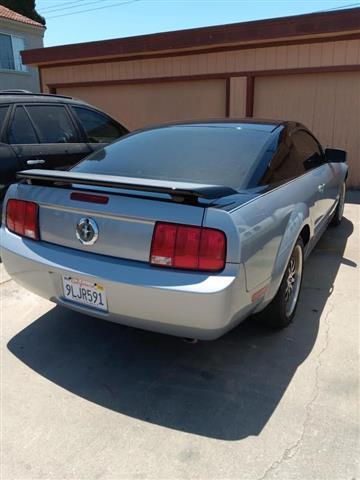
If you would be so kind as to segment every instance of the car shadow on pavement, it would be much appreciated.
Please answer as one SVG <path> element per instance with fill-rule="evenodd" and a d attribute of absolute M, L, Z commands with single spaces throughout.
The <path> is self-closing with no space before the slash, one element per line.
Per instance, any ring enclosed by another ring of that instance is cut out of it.
<path fill-rule="evenodd" d="M 333 283 L 342 262 L 354 267 L 353 262 L 342 258 L 346 243 L 353 230 L 353 224 L 345 218 L 341 226 L 327 231 L 305 265 L 305 274 L 300 303 L 294 323 L 283 331 L 268 331 L 251 318 L 217 341 L 188 344 L 177 338 L 133 329 L 75 313 L 59 307 L 54 308 L 12 338 L 8 345 L 9 350 L 24 363 L 41 375 L 65 389 L 90 401 L 125 415 L 166 427 L 208 437 L 226 440 L 236 440 L 260 433 L 276 408 L 299 366 L 311 352 L 317 337 L 320 318 L 329 296 L 333 293 Z"/>

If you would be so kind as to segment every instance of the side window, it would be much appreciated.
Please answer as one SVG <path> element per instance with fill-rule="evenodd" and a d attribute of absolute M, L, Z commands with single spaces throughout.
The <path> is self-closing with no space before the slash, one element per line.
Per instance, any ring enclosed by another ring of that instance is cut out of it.
<path fill-rule="evenodd" d="M 15 68 L 13 49 L 11 37 L 10 35 L 0 33 L 0 69 L 14 70 Z"/>
<path fill-rule="evenodd" d="M 9 128 L 8 135 L 8 140 L 10 144 L 35 144 L 39 143 L 36 133 L 27 114 L 25 110 L 22 106 L 17 106 L 12 120 Z"/>
<path fill-rule="evenodd" d="M 74 106 L 71 108 L 73 108 L 82 124 L 90 143 L 109 143 L 119 138 L 125 134 L 124 130 L 106 116 L 92 110 L 85 108 Z"/>
<path fill-rule="evenodd" d="M 262 180 L 262 184 L 274 184 L 295 178 L 303 174 L 310 169 L 320 165 L 324 162 L 322 153 L 316 141 L 306 131 L 302 130 L 297 131 L 290 136 L 288 131 L 284 130 L 280 135 L 277 149 Z"/>
<path fill-rule="evenodd" d="M 27 105 L 26 108 L 30 115 L 39 133 L 41 143 L 74 143 L 78 142 L 77 133 L 65 108 L 65 107 L 58 105 Z"/>
<path fill-rule="evenodd" d="M 25 42 L 24 38 L 19 37 L 12 35 L 0 33 L 0 69 L 12 70 L 19 71 L 28 71 L 27 66 L 22 64 L 20 52 L 26 48 Z"/>

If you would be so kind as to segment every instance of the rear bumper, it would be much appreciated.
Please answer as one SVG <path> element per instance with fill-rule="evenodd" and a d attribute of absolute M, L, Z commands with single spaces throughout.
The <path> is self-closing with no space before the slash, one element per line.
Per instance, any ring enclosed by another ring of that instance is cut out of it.
<path fill-rule="evenodd" d="M 2 227 L 1 232 L 2 258 L 6 269 L 13 279 L 31 291 L 45 298 L 76 311 L 123 324 L 168 334 L 205 339 L 213 339 L 219 337 L 248 315 L 252 307 L 246 288 L 244 270 L 242 264 L 227 264 L 224 271 L 216 275 L 163 269 L 152 267 L 144 263 L 118 259 L 101 255 L 91 254 L 43 242 L 37 242 L 21 238 Z M 105 287 L 108 300 L 108 312 L 101 312 L 88 307 L 68 302 L 63 296 L 62 275 L 79 277 L 91 281 L 98 280 Z"/>

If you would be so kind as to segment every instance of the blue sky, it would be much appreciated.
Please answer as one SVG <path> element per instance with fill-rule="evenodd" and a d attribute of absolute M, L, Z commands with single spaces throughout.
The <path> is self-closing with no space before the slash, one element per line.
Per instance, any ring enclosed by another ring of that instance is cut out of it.
<path fill-rule="evenodd" d="M 337 8 L 350 5 L 356 5 L 355 1 L 347 0 L 255 0 L 251 1 L 243 0 L 37 0 L 36 4 L 38 12 L 47 18 L 47 30 L 45 34 L 45 46 L 49 46 L 131 36 L 150 33 L 221 24 L 285 16 Z"/>

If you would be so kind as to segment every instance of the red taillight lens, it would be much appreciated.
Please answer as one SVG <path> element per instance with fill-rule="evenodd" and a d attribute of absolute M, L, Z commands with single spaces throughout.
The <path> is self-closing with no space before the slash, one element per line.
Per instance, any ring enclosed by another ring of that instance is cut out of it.
<path fill-rule="evenodd" d="M 204 270 L 220 270 L 224 268 L 225 259 L 226 253 L 226 242 L 225 235 L 222 231 L 211 229 L 204 229 L 202 230 L 199 254 L 199 269 Z"/>
<path fill-rule="evenodd" d="M 169 224 L 157 223 L 154 231 L 151 249 L 151 257 L 150 262 L 153 264 L 165 266 L 173 266 L 173 262 L 177 229 L 176 225 Z"/>
<path fill-rule="evenodd" d="M 158 222 L 155 226 L 152 242 L 150 258 L 150 263 L 157 266 L 206 271 L 218 271 L 223 269 L 225 265 L 226 251 L 226 238 L 224 232 L 214 229 Z"/>
<path fill-rule="evenodd" d="M 25 236 L 32 239 L 37 240 L 39 239 L 38 217 L 38 206 L 36 203 L 19 200 L 11 199 L 7 202 L 6 219 L 6 225 L 9 230 L 21 236 Z"/>
<path fill-rule="evenodd" d="M 177 229 L 173 266 L 177 268 L 194 269 L 198 269 L 198 260 L 200 241 L 201 232 L 201 228 L 188 226 L 178 226 Z"/>

